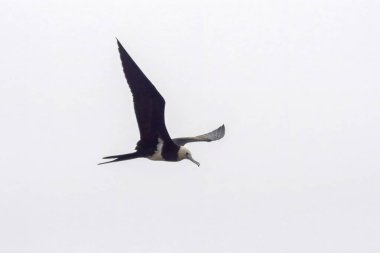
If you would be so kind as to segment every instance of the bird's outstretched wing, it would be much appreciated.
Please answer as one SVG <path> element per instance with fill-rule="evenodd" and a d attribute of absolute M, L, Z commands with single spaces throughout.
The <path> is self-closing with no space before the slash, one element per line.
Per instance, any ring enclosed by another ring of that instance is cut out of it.
<path fill-rule="evenodd" d="M 155 145 L 158 137 L 159 137 L 166 141 L 170 141 L 171 140 L 165 125 L 164 110 L 165 112 L 165 100 L 137 65 L 117 39 L 119 51 L 124 73 L 133 96 L 134 106 L 137 121 L 140 133 L 140 140 L 138 145 Z"/>
<path fill-rule="evenodd" d="M 203 142 L 201 141 L 208 142 L 215 141 L 220 139 L 224 137 L 225 133 L 225 126 L 223 125 L 221 126 L 215 130 L 205 134 L 194 137 L 189 137 L 177 138 L 173 139 L 173 142 L 178 145 L 181 146 L 191 142 Z"/>

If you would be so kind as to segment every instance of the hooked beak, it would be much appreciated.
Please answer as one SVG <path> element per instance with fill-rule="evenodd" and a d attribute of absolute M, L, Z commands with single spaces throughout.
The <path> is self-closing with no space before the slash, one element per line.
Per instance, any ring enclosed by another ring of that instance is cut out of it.
<path fill-rule="evenodd" d="M 194 163 L 199 167 L 200 165 L 200 163 L 195 160 L 190 156 L 186 159 L 188 159 Z"/>

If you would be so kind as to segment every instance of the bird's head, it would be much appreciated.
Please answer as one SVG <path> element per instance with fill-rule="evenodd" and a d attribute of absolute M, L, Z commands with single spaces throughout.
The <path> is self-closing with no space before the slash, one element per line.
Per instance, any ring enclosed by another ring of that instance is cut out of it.
<path fill-rule="evenodd" d="M 198 166 L 200 166 L 200 163 L 193 159 L 191 153 L 188 149 L 183 146 L 180 146 L 180 148 L 178 152 L 178 161 L 185 159 L 187 159 L 191 161 L 197 165 Z"/>

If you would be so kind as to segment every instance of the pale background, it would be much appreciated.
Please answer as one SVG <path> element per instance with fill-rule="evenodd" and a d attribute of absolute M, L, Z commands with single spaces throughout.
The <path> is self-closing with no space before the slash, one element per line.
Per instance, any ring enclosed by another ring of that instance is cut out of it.
<path fill-rule="evenodd" d="M 380 253 L 380 29 L 380 1 L 319 0 L 149 1 L 77 1 L 0 0 L 1 47 L 0 52 L 0 115 L 1 119 L 0 148 L 0 251 L 6 253 L 23 252 L 96 252 L 174 252 L 261 253 L 350 252 Z M 116 44 L 116 35 L 167 101 L 166 120 L 172 137 L 202 134 L 226 123 L 226 135 L 223 141 L 188 145 L 201 165 L 200 169 L 189 161 L 166 163 L 141 159 L 97 167 L 103 156 L 132 152 L 139 137 L 130 93 L 123 75 Z"/>

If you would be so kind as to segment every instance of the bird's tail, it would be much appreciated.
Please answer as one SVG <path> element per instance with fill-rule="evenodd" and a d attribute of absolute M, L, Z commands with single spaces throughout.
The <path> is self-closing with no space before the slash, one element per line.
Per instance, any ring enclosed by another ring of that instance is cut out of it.
<path fill-rule="evenodd" d="M 142 157 L 141 155 L 136 152 L 135 153 L 131 153 L 127 154 L 119 155 L 105 157 L 102 159 L 114 159 L 114 160 L 106 162 L 100 163 L 98 165 L 106 164 L 107 163 L 118 162 L 120 161 L 133 159 L 137 158 Z"/>

